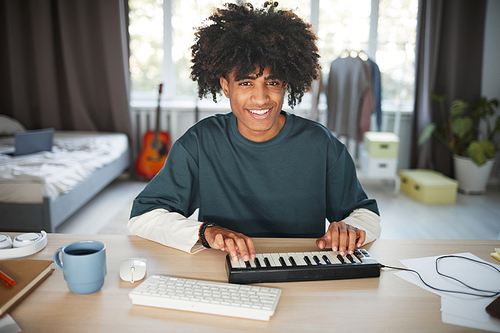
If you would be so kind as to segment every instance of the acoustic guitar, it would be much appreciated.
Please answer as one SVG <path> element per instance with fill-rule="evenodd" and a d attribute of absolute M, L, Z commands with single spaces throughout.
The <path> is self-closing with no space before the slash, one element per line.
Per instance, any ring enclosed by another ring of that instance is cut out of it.
<path fill-rule="evenodd" d="M 164 164 L 171 146 L 171 139 L 169 133 L 160 130 L 160 103 L 163 85 L 159 84 L 158 105 L 156 111 L 156 127 L 154 131 L 148 131 L 143 135 L 142 147 L 135 164 L 136 174 L 148 180 L 152 179 L 160 170 Z"/>

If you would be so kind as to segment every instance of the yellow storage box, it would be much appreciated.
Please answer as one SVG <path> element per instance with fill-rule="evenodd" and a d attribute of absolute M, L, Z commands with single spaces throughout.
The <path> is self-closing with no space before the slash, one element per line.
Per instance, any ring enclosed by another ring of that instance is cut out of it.
<path fill-rule="evenodd" d="M 365 132 L 364 137 L 364 148 L 372 158 L 398 158 L 399 138 L 395 134 L 388 132 Z"/>
<path fill-rule="evenodd" d="M 401 186 L 400 190 L 415 200 L 428 204 L 447 204 L 456 202 L 456 197 L 458 185 L 458 181 L 445 176 L 438 172 L 430 170 L 401 170 L 399 174 L 401 182 Z"/>

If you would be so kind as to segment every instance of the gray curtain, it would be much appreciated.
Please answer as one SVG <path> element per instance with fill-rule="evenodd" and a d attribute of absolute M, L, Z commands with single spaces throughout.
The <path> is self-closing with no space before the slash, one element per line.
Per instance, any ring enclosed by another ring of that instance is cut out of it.
<path fill-rule="evenodd" d="M 80 130 L 122 132 L 131 135 L 129 96 L 128 48 L 128 6 L 125 0 L 0 0 L 0 113 L 8 115 L 18 120 L 28 129 L 52 127 L 62 130 Z"/>
<path fill-rule="evenodd" d="M 430 140 L 423 146 L 419 147 L 417 142 L 420 134 L 425 125 L 430 122 L 441 123 L 440 111 L 437 106 L 432 104 L 430 98 L 432 92 L 447 96 L 448 100 L 446 106 L 447 111 L 452 100 L 458 98 L 470 103 L 478 99 L 481 93 L 481 81 L 486 0 L 420 0 L 418 14 L 416 64 L 415 104 L 412 127 L 413 132 L 412 139 L 411 167 L 433 169 L 451 177 L 453 176 L 452 156 L 448 149 L 434 138 Z"/>

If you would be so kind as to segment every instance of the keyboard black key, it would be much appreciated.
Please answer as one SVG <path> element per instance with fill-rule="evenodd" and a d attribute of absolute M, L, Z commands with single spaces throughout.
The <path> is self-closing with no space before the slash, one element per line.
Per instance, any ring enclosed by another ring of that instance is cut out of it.
<path fill-rule="evenodd" d="M 322 258 L 328 265 L 332 264 L 328 257 L 325 255 L 323 255 Z"/>
<path fill-rule="evenodd" d="M 271 265 L 268 258 L 266 257 L 264 258 L 264 262 L 266 266 L 267 267 L 271 267 Z"/>
<path fill-rule="evenodd" d="M 262 267 L 260 262 L 258 258 L 255 258 L 255 264 L 257 268 L 261 268 Z"/>
<path fill-rule="evenodd" d="M 247 268 L 251 268 L 251 265 L 249 261 L 245 261 L 245 264 Z"/>
<path fill-rule="evenodd" d="M 297 265 L 293 257 L 291 257 L 290 255 L 289 260 L 292 266 L 295 266 L 293 267 L 297 266 Z"/>
<path fill-rule="evenodd" d="M 343 264 L 345 264 L 345 260 L 344 259 L 341 255 L 337 255 L 338 260 Z"/>
<path fill-rule="evenodd" d="M 280 265 L 281 263 L 282 267 L 287 267 L 287 265 L 284 259 L 282 258 L 284 257 L 279 257 Z"/>
<path fill-rule="evenodd" d="M 321 261 L 320 260 L 317 256 L 313 256 L 313 260 L 318 264 L 316 265 L 322 265 Z"/>

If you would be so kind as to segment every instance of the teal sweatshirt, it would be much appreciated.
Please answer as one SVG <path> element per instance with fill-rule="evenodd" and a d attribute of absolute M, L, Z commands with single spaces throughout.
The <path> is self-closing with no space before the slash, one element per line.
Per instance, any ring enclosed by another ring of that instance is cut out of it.
<path fill-rule="evenodd" d="M 200 121 L 191 128 L 174 144 L 162 169 L 137 197 L 132 208 L 131 218 L 159 208 L 189 216 L 199 207 L 199 221 L 209 221 L 252 237 L 322 237 L 325 232 L 325 217 L 330 221 L 340 221 L 357 208 L 367 208 L 378 215 L 376 200 L 368 199 L 357 178 L 354 164 L 344 145 L 340 142 L 323 125 L 282 111 L 286 118 L 286 123 L 278 135 L 266 142 L 252 142 L 238 132 L 236 117 L 231 113 L 212 116 Z"/>

